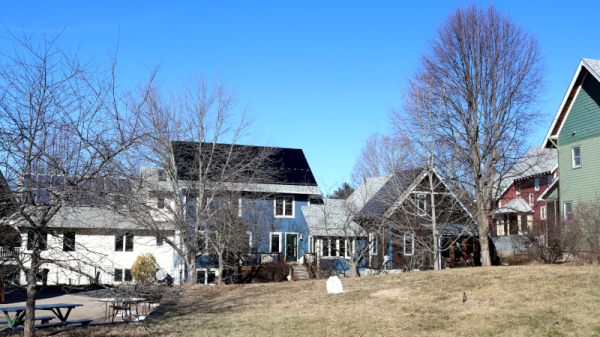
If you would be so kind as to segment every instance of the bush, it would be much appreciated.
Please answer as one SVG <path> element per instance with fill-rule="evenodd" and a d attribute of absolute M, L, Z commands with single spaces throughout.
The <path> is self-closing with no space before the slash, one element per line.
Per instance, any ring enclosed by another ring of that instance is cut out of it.
<path fill-rule="evenodd" d="M 153 254 L 149 253 L 143 253 L 138 256 L 134 262 L 131 271 L 133 278 L 139 283 L 149 283 L 155 280 L 156 271 L 159 266 Z"/>

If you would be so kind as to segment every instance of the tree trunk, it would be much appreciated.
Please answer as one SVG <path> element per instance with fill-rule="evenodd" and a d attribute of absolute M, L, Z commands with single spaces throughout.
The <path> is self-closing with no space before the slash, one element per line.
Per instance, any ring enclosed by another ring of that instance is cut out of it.
<path fill-rule="evenodd" d="M 434 270 L 439 270 L 439 263 L 438 259 L 439 255 L 438 239 L 437 226 L 436 216 L 435 199 L 432 169 L 430 167 L 429 172 L 429 180 L 431 208 L 432 231 L 433 239 L 433 255 Z"/>
<path fill-rule="evenodd" d="M 350 270 L 351 272 L 350 277 L 358 277 L 358 263 L 352 263 L 350 266 Z"/>
<path fill-rule="evenodd" d="M 483 266 L 491 266 L 491 261 L 489 251 L 489 246 L 487 234 L 488 230 L 487 221 L 487 213 L 484 209 L 480 209 L 477 213 L 478 229 L 479 240 L 480 244 L 481 264 Z"/>
<path fill-rule="evenodd" d="M 35 242 L 31 256 L 31 266 L 26 276 L 27 280 L 27 288 L 26 311 L 24 327 L 24 337 L 34 337 L 35 311 L 37 288 L 37 284 L 36 275 L 39 268 L 39 241 L 40 237 L 38 233 L 34 231 L 34 242 Z"/>
<path fill-rule="evenodd" d="M 186 282 L 186 283 L 191 284 L 196 284 L 197 282 L 196 262 L 196 258 L 195 255 L 191 255 L 193 256 L 188 256 L 188 258 L 186 262 L 188 271 L 188 276 Z"/>
<path fill-rule="evenodd" d="M 223 257 L 223 253 L 221 252 L 219 252 L 219 256 L 218 275 L 218 280 L 217 284 L 220 285 L 222 284 L 223 276 L 223 262 L 224 264 Z"/>

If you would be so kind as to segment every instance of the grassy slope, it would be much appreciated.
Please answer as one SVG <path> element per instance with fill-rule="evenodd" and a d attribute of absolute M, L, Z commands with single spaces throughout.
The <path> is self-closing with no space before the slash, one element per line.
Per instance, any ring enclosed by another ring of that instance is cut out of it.
<path fill-rule="evenodd" d="M 130 324 L 126 328 L 130 334 L 138 336 L 173 335 L 247 336 L 361 335 L 397 335 L 403 332 L 413 335 L 430 336 L 465 335 L 587 335 L 600 334 L 600 267 L 543 266 L 470 268 L 447 270 L 436 272 L 419 272 L 342 280 L 346 294 L 326 295 L 325 280 L 240 286 L 212 287 L 189 290 L 177 308 L 156 321 L 148 322 L 145 328 L 140 325 Z M 86 336 L 103 335 L 123 335 L 123 327 L 113 329 L 99 328 L 86 332 Z M 464 305 L 461 298 L 464 290 L 469 299 Z"/>

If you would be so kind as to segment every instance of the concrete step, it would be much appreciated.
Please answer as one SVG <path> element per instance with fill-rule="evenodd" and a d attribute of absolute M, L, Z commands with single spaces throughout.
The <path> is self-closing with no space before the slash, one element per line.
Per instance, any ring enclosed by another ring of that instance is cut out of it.
<path fill-rule="evenodd" d="M 309 275 L 305 268 L 303 267 L 297 267 L 299 268 L 295 268 L 294 279 L 297 280 L 309 279 Z"/>

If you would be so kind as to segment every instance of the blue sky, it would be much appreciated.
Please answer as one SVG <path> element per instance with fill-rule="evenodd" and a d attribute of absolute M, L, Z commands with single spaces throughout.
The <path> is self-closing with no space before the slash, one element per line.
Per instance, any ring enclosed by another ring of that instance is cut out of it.
<path fill-rule="evenodd" d="M 358 2 L 344 1 L 334 2 L 288 1 L 270 2 L 250 1 L 238 2 L 196 1 L 187 3 L 107 1 L 86 2 L 11 1 L 3 3 L 0 19 L 10 30 L 53 34 L 56 28 L 66 28 L 62 38 L 62 45 L 80 45 L 85 54 L 102 57 L 119 39 L 122 52 L 120 79 L 124 85 L 135 83 L 146 76 L 146 65 L 163 64 L 159 78 L 166 84 L 177 82 L 194 70 L 213 78 L 217 70 L 259 118 L 261 134 L 279 146 L 303 149 L 318 180 L 330 185 L 349 180 L 352 167 L 367 136 L 376 131 L 387 132 L 386 110 L 399 104 L 399 89 L 416 65 L 428 39 L 434 35 L 436 27 L 453 8 L 467 2 L 451 1 L 404 2 L 398 1 Z M 547 115 L 531 139 L 533 146 L 541 143 L 581 57 L 600 59 L 600 44 L 595 36 L 600 2 L 502 1 L 497 6 L 538 37 L 545 53 L 548 67 L 548 91 L 540 108 Z M 0 48 L 7 48 L 6 42 L 0 40 Z"/>

